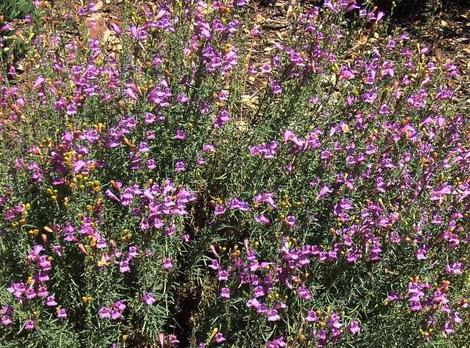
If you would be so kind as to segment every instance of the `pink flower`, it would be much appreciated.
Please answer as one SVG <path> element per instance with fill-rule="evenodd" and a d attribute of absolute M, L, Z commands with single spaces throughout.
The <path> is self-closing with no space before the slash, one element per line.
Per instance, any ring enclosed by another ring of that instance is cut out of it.
<path fill-rule="evenodd" d="M 295 226 L 297 220 L 296 220 L 295 216 L 289 215 L 288 217 L 287 215 L 286 221 L 286 225 L 291 228 Z"/>
<path fill-rule="evenodd" d="M 229 272 L 225 270 L 221 269 L 220 269 L 218 273 L 218 280 L 221 281 L 227 281 L 229 276 Z"/>
<path fill-rule="evenodd" d="M 259 223 L 264 225 L 268 225 L 270 224 L 270 220 L 263 214 L 261 214 L 256 216 L 255 217 L 255 221 Z"/>
<path fill-rule="evenodd" d="M 142 298 L 142 302 L 146 304 L 147 305 L 152 305 L 156 300 L 153 294 L 151 293 L 146 293 Z"/>
<path fill-rule="evenodd" d="M 215 206 L 214 211 L 214 215 L 217 216 L 223 215 L 225 213 L 226 209 L 224 205 L 219 204 Z"/>
<path fill-rule="evenodd" d="M 327 196 L 334 191 L 327 186 L 323 186 L 320 190 L 317 196 L 317 199 L 321 199 Z"/>
<path fill-rule="evenodd" d="M 163 268 L 165 269 L 169 269 L 173 268 L 173 264 L 171 259 L 169 258 L 165 258 L 163 261 Z"/>
<path fill-rule="evenodd" d="M 266 343 L 266 348 L 282 348 L 286 346 L 286 343 L 284 338 L 283 337 L 279 337 L 275 339 Z"/>
<path fill-rule="evenodd" d="M 230 121 L 230 116 L 227 110 L 223 109 L 217 115 L 216 119 L 214 123 L 214 128 L 221 128 Z"/>
<path fill-rule="evenodd" d="M 0 320 L 0 324 L 3 326 L 8 326 L 12 324 L 13 322 L 10 316 L 8 315 L 5 315 L 1 316 Z"/>
<path fill-rule="evenodd" d="M 268 321 L 276 321 L 280 320 L 280 317 L 277 310 L 275 309 L 268 309 L 267 311 Z"/>
<path fill-rule="evenodd" d="M 213 341 L 217 343 L 221 343 L 225 341 L 226 340 L 222 333 L 219 332 L 214 336 Z"/>
<path fill-rule="evenodd" d="M 107 307 L 102 307 L 98 312 L 99 317 L 102 319 L 109 319 L 111 316 L 111 310 Z"/>
<path fill-rule="evenodd" d="M 214 152 L 215 150 L 215 146 L 212 144 L 204 144 L 202 148 L 202 151 L 206 153 Z"/>
<path fill-rule="evenodd" d="M 57 317 L 61 319 L 66 319 L 67 317 L 67 313 L 65 309 L 62 308 L 57 310 Z"/>
<path fill-rule="evenodd" d="M 57 306 L 57 301 L 56 303 L 54 295 L 51 295 L 47 297 L 46 304 L 47 306 L 52 307 Z"/>
<path fill-rule="evenodd" d="M 353 320 L 348 327 L 349 331 L 353 334 L 357 334 L 361 331 L 359 323 L 357 320 Z"/>
<path fill-rule="evenodd" d="M 184 172 L 186 170 L 186 166 L 184 161 L 180 160 L 176 162 L 175 167 L 175 171 L 178 172 Z"/>
<path fill-rule="evenodd" d="M 421 261 L 426 259 L 427 257 L 427 251 L 425 246 L 421 247 L 417 250 L 416 255 L 417 260 Z"/>
<path fill-rule="evenodd" d="M 314 322 L 318 321 L 318 317 L 317 313 L 313 310 L 309 310 L 307 313 L 307 315 L 306 320 L 310 322 Z"/>
<path fill-rule="evenodd" d="M 220 292 L 220 296 L 225 299 L 229 299 L 230 297 L 230 292 L 229 288 L 223 287 L 225 288 L 221 288 Z"/>
<path fill-rule="evenodd" d="M 174 139 L 179 140 L 185 140 L 186 138 L 187 137 L 185 131 L 181 129 L 177 129 L 175 133 Z"/>
<path fill-rule="evenodd" d="M 44 82 L 45 80 L 43 76 L 41 74 L 35 81 L 35 82 L 33 86 L 34 89 L 36 89 L 40 87 Z"/>
<path fill-rule="evenodd" d="M 117 319 L 121 318 L 122 314 L 118 309 L 114 308 L 112 309 L 111 310 L 111 317 L 113 320 L 117 320 Z"/>
<path fill-rule="evenodd" d="M 26 320 L 24 324 L 24 329 L 27 330 L 31 330 L 35 329 L 36 325 L 36 323 L 32 320 Z"/>

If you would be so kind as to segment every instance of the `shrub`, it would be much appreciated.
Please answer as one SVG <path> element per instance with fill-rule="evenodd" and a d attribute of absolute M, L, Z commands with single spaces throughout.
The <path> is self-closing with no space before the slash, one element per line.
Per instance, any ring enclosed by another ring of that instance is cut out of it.
<path fill-rule="evenodd" d="M 16 25 L 10 21 L 15 20 L 20 21 L 20 18 L 23 18 L 23 21 L 29 24 L 31 21 L 31 15 L 33 12 L 33 6 L 30 0 L 19 0 L 12 1 L 6 0 L 0 3 L 0 61 L 2 64 L 2 69 L 7 68 L 5 67 L 12 64 L 17 60 L 25 55 L 26 48 L 28 47 L 27 40 L 29 39 L 16 37 L 11 35 L 14 30 Z"/>
<path fill-rule="evenodd" d="M 31 13 L 33 10 L 33 3 L 29 0 L 3 0 L 0 4 L 0 14 L 4 16 L 7 21 L 17 18 L 20 18 L 26 15 Z"/>
<path fill-rule="evenodd" d="M 468 327 L 468 150 L 466 115 L 456 113 L 452 90 L 459 73 L 453 62 L 435 62 L 427 48 L 413 42 L 405 33 L 383 34 L 380 12 L 356 6 L 349 1 L 327 1 L 323 7 L 293 8 L 289 32 L 270 42 L 253 18 L 253 11 L 244 0 L 230 1 L 159 1 L 139 6 L 127 2 L 120 22 L 110 23 L 110 29 L 91 39 L 87 34 L 98 24 L 86 20 L 98 8 L 93 2 L 75 12 L 62 6 L 62 22 L 51 35 L 38 35 L 33 47 L 40 60 L 26 74 L 3 80 L 1 99 L 3 148 L 0 187 L 0 248 L 1 339 L 5 346 L 120 347 L 191 346 L 261 347 L 318 346 L 370 347 L 374 346 L 463 345 Z M 346 14 L 352 10 L 358 13 L 353 21 Z M 75 28 L 80 37 L 66 35 Z"/>

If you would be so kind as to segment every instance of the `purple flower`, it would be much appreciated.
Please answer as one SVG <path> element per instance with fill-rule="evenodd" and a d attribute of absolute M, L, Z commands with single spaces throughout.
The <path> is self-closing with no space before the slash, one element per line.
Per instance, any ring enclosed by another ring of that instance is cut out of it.
<path fill-rule="evenodd" d="M 270 82 L 271 91 L 273 94 L 274 95 L 280 95 L 282 92 L 282 88 L 280 84 L 277 80 L 273 79 L 271 79 Z"/>
<path fill-rule="evenodd" d="M 323 186 L 320 190 L 317 196 L 317 199 L 321 199 L 327 196 L 334 191 L 327 186 Z"/>
<path fill-rule="evenodd" d="M 328 325 L 332 328 L 336 329 L 340 329 L 343 325 L 341 321 L 341 317 L 337 314 L 336 313 L 332 313 L 328 321 Z"/>
<path fill-rule="evenodd" d="M 444 325 L 443 330 L 446 334 L 451 334 L 455 332 L 453 325 L 453 323 L 449 320 L 447 321 L 446 321 Z"/>
<path fill-rule="evenodd" d="M 12 324 L 13 322 L 10 316 L 8 315 L 2 315 L 0 319 L 0 324 L 3 326 L 8 326 Z"/>
<path fill-rule="evenodd" d="M 255 204 L 266 203 L 273 208 L 277 208 L 273 198 L 273 193 L 267 192 L 262 192 L 264 193 L 257 194 L 254 199 Z"/>
<path fill-rule="evenodd" d="M 24 329 L 27 330 L 31 330 L 35 329 L 36 325 L 36 324 L 33 320 L 29 319 L 30 320 L 26 320 L 24 324 Z"/>
<path fill-rule="evenodd" d="M 269 225 L 271 223 L 269 219 L 263 214 L 261 214 L 254 217 L 255 221 L 261 224 L 265 225 Z"/>
<path fill-rule="evenodd" d="M 270 74 L 272 70 L 269 64 L 267 63 L 266 63 L 262 65 L 260 69 L 260 72 L 264 74 Z"/>
<path fill-rule="evenodd" d="M 177 129 L 175 133 L 174 139 L 179 140 L 185 140 L 186 138 L 187 137 L 185 131 L 181 129 Z"/>
<path fill-rule="evenodd" d="M 264 143 L 254 146 L 250 147 L 249 151 L 250 151 L 251 156 L 256 157 L 261 157 L 266 160 L 274 158 L 277 154 L 279 150 L 279 146 L 277 142 L 276 141 L 272 141 L 268 144 Z"/>
<path fill-rule="evenodd" d="M 147 305 L 152 305 L 156 300 L 153 294 L 151 293 L 145 293 L 143 297 L 142 298 L 142 302 L 146 304 Z"/>
<path fill-rule="evenodd" d="M 149 147 L 148 143 L 144 142 L 142 142 L 139 144 L 138 151 L 141 153 L 145 153 L 150 151 L 150 147 Z"/>
<path fill-rule="evenodd" d="M 170 98 L 172 95 L 171 90 L 169 87 L 168 83 L 163 79 L 149 92 L 148 96 L 148 100 L 153 103 L 161 107 L 168 107 L 170 104 Z"/>
<path fill-rule="evenodd" d="M 251 210 L 250 205 L 246 202 L 237 198 L 235 198 L 231 200 L 230 205 L 230 209 L 237 209 L 241 211 L 249 211 Z"/>
<path fill-rule="evenodd" d="M 214 152 L 215 150 L 215 146 L 212 144 L 203 144 L 202 151 L 206 153 Z"/>
<path fill-rule="evenodd" d="M 165 269 L 169 269 L 173 268 L 173 266 L 172 259 L 170 258 L 165 258 L 163 261 L 163 268 Z"/>
<path fill-rule="evenodd" d="M 354 320 L 349 324 L 348 329 L 352 334 L 357 334 L 359 333 L 361 329 L 358 321 L 356 320 Z"/>
<path fill-rule="evenodd" d="M 266 311 L 266 307 L 263 303 L 259 302 L 256 298 L 254 298 L 247 301 L 247 307 L 252 308 L 253 308 L 259 313 L 265 313 Z"/>
<path fill-rule="evenodd" d="M 218 260 L 216 259 L 211 259 L 211 263 L 208 267 L 214 270 L 220 270 L 220 264 Z"/>
<path fill-rule="evenodd" d="M 124 301 L 120 300 L 118 301 L 117 301 L 113 304 L 113 308 L 115 308 L 121 312 L 125 310 L 126 309 L 126 305 L 125 305 Z"/>
<path fill-rule="evenodd" d="M 213 337 L 214 342 L 218 343 L 222 343 L 223 342 L 226 340 L 222 333 L 218 332 L 214 337 L 214 339 Z"/>
<path fill-rule="evenodd" d="M 155 122 L 156 118 L 157 117 L 153 114 L 149 112 L 148 111 L 145 115 L 144 120 L 146 124 L 151 124 Z"/>
<path fill-rule="evenodd" d="M 107 307 L 102 307 L 98 312 L 100 318 L 103 319 L 107 319 L 111 318 L 111 310 Z"/>
<path fill-rule="evenodd" d="M 288 217 L 287 215 L 286 221 L 286 225 L 290 228 L 291 228 L 295 226 L 297 220 L 296 220 L 295 216 L 289 215 Z"/>
<path fill-rule="evenodd" d="M 230 289 L 225 287 L 224 287 L 222 288 L 221 288 L 220 292 L 220 296 L 225 299 L 229 299 L 230 297 Z"/>
<path fill-rule="evenodd" d="M 297 293 L 298 297 L 305 300 L 308 300 L 312 298 L 311 294 L 309 289 L 303 285 L 298 288 Z"/>
<path fill-rule="evenodd" d="M 46 301 L 46 305 L 50 307 L 58 306 L 57 305 L 57 301 L 56 303 L 54 295 L 51 295 L 47 297 Z"/>
<path fill-rule="evenodd" d="M 437 187 L 432 190 L 430 198 L 431 201 L 439 201 L 440 204 L 444 199 L 446 195 L 448 195 L 452 194 L 452 187 L 446 183 L 443 183 Z"/>
<path fill-rule="evenodd" d="M 221 281 L 227 281 L 229 276 L 229 272 L 225 270 L 221 269 L 220 269 L 218 273 L 218 280 Z"/>
<path fill-rule="evenodd" d="M 147 168 L 150 170 L 152 170 L 156 168 L 157 166 L 156 161 L 153 159 L 148 159 L 146 163 Z"/>
<path fill-rule="evenodd" d="M 121 273 L 125 273 L 130 272 L 129 262 L 130 261 L 126 259 L 119 262 L 119 269 Z"/>
<path fill-rule="evenodd" d="M 266 348 L 281 348 L 286 346 L 286 343 L 284 337 L 279 337 L 275 339 L 266 343 Z"/>
<path fill-rule="evenodd" d="M 0 32 L 5 31 L 10 31 L 14 30 L 14 28 L 12 24 L 13 23 L 8 23 L 4 24 L 1 28 L 0 26 Z"/>
<path fill-rule="evenodd" d="M 392 291 L 387 297 L 385 301 L 386 303 L 391 302 L 393 302 L 399 300 L 400 298 L 397 292 L 396 291 Z"/>
<path fill-rule="evenodd" d="M 218 204 L 217 204 L 214 209 L 214 214 L 215 216 L 219 216 L 224 214 L 226 210 L 224 205 Z"/>
<path fill-rule="evenodd" d="M 6 289 L 6 290 L 15 296 L 15 298 L 20 299 L 22 298 L 26 290 L 26 288 L 24 284 L 20 282 L 21 283 L 12 283 L 12 285 Z"/>
<path fill-rule="evenodd" d="M 186 170 L 186 166 L 184 161 L 180 160 L 176 162 L 175 167 L 175 171 L 178 172 L 184 172 Z"/>
<path fill-rule="evenodd" d="M 67 317 L 67 313 L 65 309 L 63 308 L 57 310 L 57 317 L 61 319 L 66 319 Z"/>
<path fill-rule="evenodd" d="M 266 315 L 267 313 L 268 321 L 276 321 L 280 320 L 280 317 L 277 310 L 275 309 L 268 309 Z"/>
<path fill-rule="evenodd" d="M 13 311 L 12 307 L 8 306 L 2 306 L 0 309 L 0 325 L 4 326 L 8 326 L 12 324 L 13 322 L 11 318 L 11 313 L 12 315 Z"/>
<path fill-rule="evenodd" d="M 369 91 L 361 95 L 361 97 L 362 101 L 367 103 L 369 104 L 373 104 L 378 97 L 378 94 L 374 91 Z"/>
<path fill-rule="evenodd" d="M 314 322 L 318 321 L 319 318 L 318 317 L 317 313 L 313 310 L 309 310 L 307 313 L 307 315 L 306 320 L 310 322 Z"/>
<path fill-rule="evenodd" d="M 416 255 L 417 260 L 421 261 L 426 259 L 427 257 L 427 251 L 426 246 L 422 246 L 417 250 Z"/>
<path fill-rule="evenodd" d="M 120 311 L 116 308 L 112 308 L 110 313 L 111 319 L 116 320 L 120 318 L 121 318 L 122 314 L 121 311 Z"/>
<path fill-rule="evenodd" d="M 446 271 L 446 273 L 450 274 L 459 275 L 463 273 L 463 266 L 462 262 L 458 261 L 458 262 L 447 264 L 445 269 Z"/>
<path fill-rule="evenodd" d="M 25 292 L 26 297 L 28 300 L 32 300 L 32 299 L 36 298 L 37 295 L 36 294 L 35 290 L 32 288 L 28 288 Z"/>
<path fill-rule="evenodd" d="M 214 127 L 217 128 L 221 128 L 230 121 L 230 116 L 227 110 L 223 109 L 217 114 L 216 120 L 214 122 Z"/>

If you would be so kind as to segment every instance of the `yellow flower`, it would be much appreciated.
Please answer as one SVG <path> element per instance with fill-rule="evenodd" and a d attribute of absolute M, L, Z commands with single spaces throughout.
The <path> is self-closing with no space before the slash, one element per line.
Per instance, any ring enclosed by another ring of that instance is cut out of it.
<path fill-rule="evenodd" d="M 102 255 L 100 260 L 97 263 L 98 267 L 100 267 L 109 266 L 110 264 L 106 259 L 104 255 Z"/>
<path fill-rule="evenodd" d="M 86 295 L 82 297 L 82 301 L 84 304 L 88 304 L 91 303 L 92 299 L 93 301 L 93 297 L 89 295 Z"/>

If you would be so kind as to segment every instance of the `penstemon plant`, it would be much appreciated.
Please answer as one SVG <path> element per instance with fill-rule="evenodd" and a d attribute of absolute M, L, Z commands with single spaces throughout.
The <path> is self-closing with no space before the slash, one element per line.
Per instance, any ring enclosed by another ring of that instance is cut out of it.
<path fill-rule="evenodd" d="M 436 61 L 429 48 L 415 42 L 405 33 L 384 30 L 382 12 L 349 0 L 326 0 L 322 6 L 292 5 L 287 33 L 272 40 L 255 19 L 255 7 L 246 0 L 172 1 L 123 1 L 120 18 L 112 17 L 106 27 L 97 20 L 102 2 L 58 2 L 51 8 L 38 4 L 39 15 L 33 21 L 37 32 L 23 65 L 30 68 L 22 74 L 10 65 L 0 84 L 0 131 L 2 137 L 0 183 L 0 339 L 4 347 L 332 347 L 464 346 L 469 328 L 469 164 L 468 121 L 453 93 L 461 73 L 451 61 Z M 63 20 L 58 23 L 47 19 L 56 16 Z"/>

